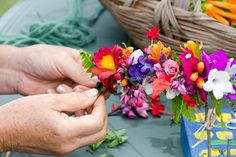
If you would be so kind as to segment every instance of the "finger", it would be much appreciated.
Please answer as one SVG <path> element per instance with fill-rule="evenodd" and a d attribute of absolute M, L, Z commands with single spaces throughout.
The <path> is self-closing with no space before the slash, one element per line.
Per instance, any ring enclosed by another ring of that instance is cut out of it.
<path fill-rule="evenodd" d="M 72 92 L 73 89 L 69 86 L 65 84 L 61 84 L 56 88 L 56 92 L 62 94 L 68 93 Z"/>
<path fill-rule="evenodd" d="M 78 138 L 77 144 L 78 142 L 78 147 L 85 146 L 92 144 L 94 144 L 103 140 L 103 138 L 104 140 L 107 132 L 108 121 L 108 117 L 107 119 L 106 117 L 104 125 L 101 131 L 98 132 L 92 135 L 85 136 L 81 138 Z"/>
<path fill-rule="evenodd" d="M 46 93 L 49 94 L 56 94 L 57 93 L 55 89 L 51 88 L 47 89 Z"/>
<path fill-rule="evenodd" d="M 105 120 L 107 116 L 105 101 L 103 96 L 100 96 L 94 104 L 94 106 L 93 110 L 91 114 L 73 118 L 69 123 L 70 124 L 71 132 L 81 133 L 87 135 L 93 134 L 101 130 L 104 125 Z"/>
<path fill-rule="evenodd" d="M 79 92 L 84 91 L 90 89 L 88 87 L 81 85 L 76 85 L 73 89 L 74 92 Z"/>
<path fill-rule="evenodd" d="M 54 106 L 53 106 L 57 111 L 62 112 L 75 112 L 81 110 L 83 110 L 94 104 L 94 103 L 97 98 L 98 93 L 97 89 L 92 88 L 92 89 L 79 93 L 80 92 L 75 92 L 64 94 L 57 95 L 55 99 L 56 102 Z"/>
<path fill-rule="evenodd" d="M 81 62 L 80 57 L 80 53 L 75 50 L 71 50 L 70 55 L 72 57 L 63 58 L 63 60 L 60 69 L 62 69 L 62 73 L 64 74 L 71 79 L 77 83 L 81 84 L 85 86 L 91 87 L 95 87 L 96 86 L 96 82 L 95 80 L 91 78 L 91 74 L 87 73 L 87 69 L 84 68 Z M 71 55 L 72 54 L 74 55 Z"/>

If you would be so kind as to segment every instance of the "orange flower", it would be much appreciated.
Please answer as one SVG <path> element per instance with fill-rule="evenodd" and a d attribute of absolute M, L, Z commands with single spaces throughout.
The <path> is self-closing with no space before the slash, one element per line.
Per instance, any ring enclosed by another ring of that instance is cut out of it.
<path fill-rule="evenodd" d="M 124 57 L 126 58 L 130 57 L 130 56 L 133 52 L 134 48 L 132 47 L 128 47 L 122 50 L 122 52 Z"/>
<path fill-rule="evenodd" d="M 150 55 L 149 54 L 149 59 L 154 61 L 155 63 L 159 62 L 159 60 L 161 53 L 164 53 L 166 56 L 167 57 L 170 55 L 171 51 L 172 50 L 168 47 L 169 48 L 165 47 L 164 46 L 160 41 L 156 44 L 154 44 L 149 47 Z"/>

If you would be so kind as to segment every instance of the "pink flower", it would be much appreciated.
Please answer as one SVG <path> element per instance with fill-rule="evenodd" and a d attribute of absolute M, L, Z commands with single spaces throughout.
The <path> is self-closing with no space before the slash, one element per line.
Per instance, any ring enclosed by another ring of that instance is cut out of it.
<path fill-rule="evenodd" d="M 178 66 L 177 62 L 174 61 L 169 59 L 170 60 L 166 60 L 163 64 L 164 70 L 167 75 L 167 76 L 174 77 L 177 72 L 179 72 L 179 64 Z"/>

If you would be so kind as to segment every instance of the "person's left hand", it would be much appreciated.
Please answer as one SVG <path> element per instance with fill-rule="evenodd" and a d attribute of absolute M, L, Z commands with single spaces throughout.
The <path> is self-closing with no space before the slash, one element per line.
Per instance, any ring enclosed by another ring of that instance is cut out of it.
<path fill-rule="evenodd" d="M 65 84 L 72 87 L 73 84 L 86 86 L 89 87 L 95 87 L 96 83 L 96 80 L 91 78 L 90 79 L 91 75 L 87 73 L 85 68 L 83 67 L 80 59 L 80 55 L 78 51 L 74 49 L 64 47 L 44 45 L 29 46 L 31 47 L 20 48 L 21 52 L 17 55 L 19 59 L 18 60 L 18 67 L 19 75 L 17 86 L 17 92 L 18 92 L 24 95 L 29 95 L 45 93 L 50 89 L 54 89 L 60 84 Z"/>

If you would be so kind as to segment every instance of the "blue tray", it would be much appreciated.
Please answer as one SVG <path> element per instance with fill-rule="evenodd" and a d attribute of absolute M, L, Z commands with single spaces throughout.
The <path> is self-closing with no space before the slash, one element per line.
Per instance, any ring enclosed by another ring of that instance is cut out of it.
<path fill-rule="evenodd" d="M 199 141 L 194 135 L 194 133 L 204 124 L 201 122 L 197 121 L 193 123 L 189 122 L 186 118 L 182 118 L 181 125 L 181 141 L 184 154 L 185 157 L 207 157 L 207 140 L 205 140 L 198 145 L 194 148 L 191 147 Z M 211 131 L 213 136 L 212 137 L 212 156 L 221 157 L 222 157 L 226 156 L 227 144 L 227 140 L 222 140 L 221 136 L 217 136 L 220 134 L 222 135 L 222 132 L 228 132 L 233 135 L 233 139 L 231 142 L 231 157 L 236 156 L 236 144 L 235 140 L 236 134 L 236 130 L 231 130 L 226 128 L 222 128 L 219 119 L 215 122 L 216 127 L 214 127 Z M 223 114 L 225 122 L 231 119 L 232 115 L 231 116 L 232 112 L 230 109 L 223 109 Z M 204 115 L 204 113 L 203 112 L 199 113 Z M 215 143 L 216 142 L 219 144 L 215 145 Z M 223 142 L 220 145 L 219 142 Z M 202 151 L 205 150 L 205 152 Z"/>

